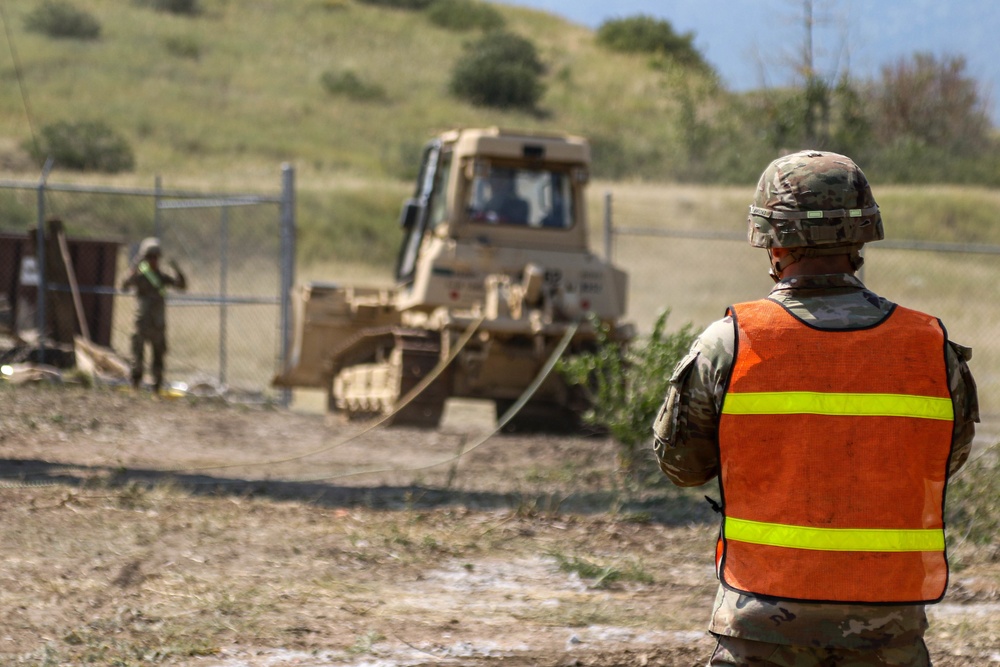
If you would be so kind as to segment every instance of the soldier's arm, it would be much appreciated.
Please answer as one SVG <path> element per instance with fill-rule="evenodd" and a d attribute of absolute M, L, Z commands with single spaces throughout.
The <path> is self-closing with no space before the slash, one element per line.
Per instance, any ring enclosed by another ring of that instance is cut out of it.
<path fill-rule="evenodd" d="M 126 279 L 123 282 L 121 286 L 122 290 L 127 290 L 135 286 L 139 273 L 135 267 L 131 267 L 130 272 Z"/>
<path fill-rule="evenodd" d="M 175 274 L 174 276 L 166 276 L 169 280 L 170 284 L 177 289 L 182 291 L 186 289 L 187 285 L 186 277 L 179 267 L 176 261 L 171 260 L 170 265 Z"/>
<path fill-rule="evenodd" d="M 696 341 L 688 354 L 675 368 L 667 395 L 653 427 L 654 435 L 654 452 L 661 470 L 677 486 L 697 486 L 712 480 L 719 472 L 717 439 L 720 411 L 725 381 L 732 364 L 735 334 L 731 318 L 726 318 L 711 325 Z"/>
<path fill-rule="evenodd" d="M 946 347 L 946 362 L 949 375 L 949 387 L 954 408 L 955 419 L 953 428 L 952 451 L 950 462 L 949 475 L 955 474 L 965 463 L 969 456 L 975 432 L 975 424 L 979 422 L 979 410 L 977 388 L 968 365 L 972 355 L 972 349 L 950 342 Z"/>

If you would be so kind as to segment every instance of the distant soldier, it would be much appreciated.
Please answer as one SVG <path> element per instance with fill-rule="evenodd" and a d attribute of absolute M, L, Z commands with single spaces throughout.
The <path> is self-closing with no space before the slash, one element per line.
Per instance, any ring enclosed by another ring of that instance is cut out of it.
<path fill-rule="evenodd" d="M 152 351 L 151 371 L 153 378 L 153 391 L 158 394 L 163 384 L 164 361 L 167 350 L 166 335 L 166 306 L 165 302 L 167 286 L 181 290 L 186 289 L 186 278 L 174 261 L 169 262 L 175 276 L 160 271 L 159 263 L 162 252 L 159 240 L 153 236 L 142 241 L 128 277 L 123 282 L 122 289 L 135 288 L 138 302 L 136 311 L 135 330 L 132 336 L 132 356 L 131 381 L 134 388 L 139 388 L 143 377 L 145 344 L 149 343 Z"/>
<path fill-rule="evenodd" d="M 767 249 L 775 285 L 766 299 L 730 306 L 724 318 L 708 326 L 673 372 L 667 397 L 654 426 L 654 450 L 664 473 L 678 486 L 697 486 L 719 476 L 722 526 L 716 552 L 716 570 L 721 583 L 709 629 L 718 641 L 709 665 L 777 665 L 803 667 L 885 665 L 927 666 L 930 660 L 922 637 L 927 627 L 925 605 L 942 599 L 948 579 L 943 518 L 945 483 L 967 461 L 978 416 L 977 390 L 967 364 L 972 351 L 950 341 L 938 318 L 899 306 L 869 291 L 856 276 L 862 244 L 884 238 L 881 216 L 865 175 L 850 158 L 828 152 L 806 151 L 777 159 L 763 172 L 748 216 L 750 245 Z"/>

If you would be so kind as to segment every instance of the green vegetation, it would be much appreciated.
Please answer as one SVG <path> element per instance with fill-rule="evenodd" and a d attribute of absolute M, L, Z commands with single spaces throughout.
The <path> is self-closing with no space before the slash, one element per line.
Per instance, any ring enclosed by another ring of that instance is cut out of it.
<path fill-rule="evenodd" d="M 478 41 L 467 45 L 464 56 L 455 66 L 450 89 L 453 94 L 476 105 L 508 109 L 534 110 L 546 87 L 540 80 L 545 68 L 538 56 L 537 49 L 530 40 L 509 32 L 489 32 Z"/>
<path fill-rule="evenodd" d="M 948 489 L 946 524 L 948 528 L 949 550 L 959 549 L 962 563 L 1000 560 L 1000 550 L 988 548 L 995 543 L 1000 527 L 1000 467 L 997 461 L 997 444 L 976 455 L 950 481 Z"/>
<path fill-rule="evenodd" d="M 114 173 L 133 170 L 135 162 L 133 151 L 126 139 L 103 121 L 84 121 L 74 122 L 60 121 L 44 127 L 41 132 L 41 142 L 36 159 L 41 160 L 50 155 L 57 166 L 65 169 Z M 28 146 L 29 150 L 33 150 L 34 146 Z"/>
<path fill-rule="evenodd" d="M 355 72 L 347 70 L 338 72 L 332 71 L 324 72 L 321 78 L 321 82 L 325 90 L 333 95 L 341 95 L 356 101 L 383 101 L 387 98 L 384 89 L 380 86 L 363 81 Z"/>
<path fill-rule="evenodd" d="M 632 564 L 621 567 L 610 565 L 602 565 L 577 556 L 566 556 L 561 553 L 553 552 L 549 554 L 555 559 L 561 571 L 575 573 L 582 578 L 594 580 L 591 586 L 595 588 L 608 588 L 616 582 L 627 581 L 646 583 L 653 583 L 653 578 L 639 566 Z"/>
<path fill-rule="evenodd" d="M 503 16 L 495 7 L 480 0 L 435 0 L 427 9 L 427 17 L 434 25 L 451 30 L 462 31 L 475 29 L 490 30 L 503 28 L 505 24 Z"/>
<path fill-rule="evenodd" d="M 163 38 L 163 46 L 167 53 L 172 56 L 194 60 L 200 59 L 202 52 L 202 47 L 200 41 L 196 38 L 189 35 L 171 35 Z"/>
<path fill-rule="evenodd" d="M 426 9 L 435 0 L 358 0 L 365 4 L 401 9 L 416 10 Z"/>
<path fill-rule="evenodd" d="M 28 30 L 40 33 L 55 38 L 66 38 L 86 40 L 99 39 L 101 31 L 101 26 L 98 20 L 87 12 L 79 9 L 71 3 L 65 0 L 45 0 L 25 17 L 25 26 Z"/>
<path fill-rule="evenodd" d="M 227 0 L 89 0 L 57 1 L 7 0 L 5 14 L 30 106 L 17 94 L 0 99 L 0 155 L 5 164 L 26 165 L 28 157 L 18 149 L 35 129 L 61 121 L 103 120 L 133 146 L 137 174 L 250 174 L 294 160 L 303 176 L 346 175 L 374 180 L 407 178 L 413 167 L 399 158 L 442 129 L 457 126 L 497 126 L 580 133 L 594 140 L 595 177 L 693 183 L 752 183 L 765 163 L 780 151 L 808 147 L 827 148 L 852 154 L 877 182 L 929 181 L 991 185 L 1000 183 L 1000 151 L 994 150 L 995 133 L 985 122 L 983 96 L 961 59 L 916 55 L 887 66 L 879 81 L 825 81 L 815 77 L 795 87 L 736 94 L 725 89 L 692 44 L 692 34 L 677 34 L 668 22 L 641 16 L 609 21 L 596 32 L 538 11 L 477 0 L 315 0 L 295 3 L 261 2 L 251 12 Z M 87 24 L 97 25 L 101 39 L 51 39 L 53 33 L 84 35 Z"/>
<path fill-rule="evenodd" d="M 623 469 L 637 474 L 640 482 L 649 458 L 643 454 L 648 447 L 651 426 L 667 392 L 673 368 L 688 350 L 695 337 L 690 323 L 670 334 L 665 331 L 669 310 L 658 317 L 648 338 L 633 343 L 623 352 L 620 346 L 609 338 L 606 328 L 592 320 L 598 332 L 596 350 L 561 361 L 557 368 L 570 384 L 580 386 L 587 394 L 592 406 L 584 416 L 585 422 L 606 427 L 619 445 L 619 461 Z"/>
<path fill-rule="evenodd" d="M 503 19 L 503 32 L 522 42 L 535 83 L 519 101 L 539 95 L 530 105 L 482 106 L 448 93 L 458 68 L 482 35 L 441 29 L 433 16 L 452 0 L 315 0 L 300 3 L 260 2 L 250 12 L 227 0 L 199 0 L 196 13 L 176 13 L 170 0 L 73 0 L 102 27 L 100 40 L 56 39 L 28 27 L 28 18 L 60 3 L 10 0 L 4 6 L 30 106 L 17 93 L 0 98 L 0 162 L 33 178 L 49 152 L 42 130 L 98 122 L 121 140 L 121 170 L 127 145 L 134 161 L 132 181 L 148 186 L 159 173 L 166 185 L 242 191 L 274 188 L 278 164 L 287 160 L 296 166 L 299 221 L 304 254 L 333 261 L 395 257 L 398 209 L 414 176 L 421 145 L 446 127 L 495 125 L 529 130 L 574 132 L 592 139 L 595 179 L 685 183 L 689 201 L 712 196 L 701 183 L 735 184 L 745 191 L 779 150 L 820 145 L 854 155 L 876 185 L 879 202 L 897 224 L 890 229 L 891 238 L 926 238 L 934 228 L 955 240 L 997 243 L 988 214 L 996 204 L 981 190 L 886 190 L 884 183 L 912 181 L 995 186 L 1000 182 L 1000 151 L 994 150 L 995 130 L 983 129 L 981 97 L 959 58 L 910 57 L 890 66 L 878 82 L 814 81 L 812 86 L 738 94 L 725 90 L 713 74 L 649 52 L 630 53 L 607 48 L 593 31 L 535 10 L 468 0 L 467 11 L 493 10 Z M 899 124 L 886 125 L 886 110 L 907 97 L 918 100 Z M 74 219 L 100 220 L 101 214 L 74 210 Z M 727 226 L 744 215 L 736 207 L 725 213 Z M 807 144 L 809 105 L 814 107 L 812 137 Z M 674 219 L 693 219 L 688 211 L 673 211 Z M 608 25 L 635 26 L 643 21 L 622 21 Z"/>
<path fill-rule="evenodd" d="M 612 50 L 627 53 L 643 53 L 666 57 L 684 65 L 700 68 L 707 71 L 711 69 L 694 45 L 694 33 L 677 34 L 670 22 L 645 15 L 605 21 L 597 30 L 597 41 L 602 45 Z"/>
<path fill-rule="evenodd" d="M 137 6 L 148 7 L 158 11 L 166 12 L 181 15 L 196 15 L 200 13 L 201 9 L 198 0 L 132 0 Z"/>

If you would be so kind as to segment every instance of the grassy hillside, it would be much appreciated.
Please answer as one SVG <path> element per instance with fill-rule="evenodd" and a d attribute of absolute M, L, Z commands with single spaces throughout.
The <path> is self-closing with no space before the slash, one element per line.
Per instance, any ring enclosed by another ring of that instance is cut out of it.
<path fill-rule="evenodd" d="M 699 161 L 732 162 L 730 173 L 742 174 L 733 190 L 686 186 L 664 191 L 654 188 L 649 209 L 630 221 L 627 206 L 646 197 L 626 188 L 615 204 L 622 224 L 740 225 L 755 177 L 771 157 L 743 133 L 739 99 L 717 88 L 711 76 L 652 64 L 648 56 L 611 53 L 597 45 L 593 31 L 542 12 L 495 3 L 509 30 L 533 40 L 546 67 L 546 92 L 536 113 L 474 108 L 448 94 L 448 81 L 466 43 L 479 37 L 480 31 L 454 32 L 436 26 L 421 12 L 388 9 L 351 0 L 200 0 L 201 13 L 191 17 L 158 12 L 131 0 L 69 0 L 99 21 L 102 32 L 97 40 L 55 39 L 26 29 L 26 17 L 41 4 L 38 0 L 2 0 L 5 33 L 0 36 L 0 76 L 7 94 L 0 96 L 0 176 L 37 179 L 38 169 L 21 146 L 46 126 L 61 121 L 103 121 L 121 133 L 136 151 L 135 172 L 112 177 L 55 170 L 52 180 L 97 181 L 150 187 L 157 173 L 167 188 L 277 191 L 282 161 L 296 165 L 300 255 L 304 267 L 363 257 L 382 266 L 391 264 L 398 238 L 396 217 L 415 169 L 418 150 L 427 138 L 448 127 L 492 125 L 580 133 L 592 139 L 597 175 L 639 174 L 648 180 L 668 182 L 696 180 Z M 907 207 L 905 238 L 999 242 L 986 212 L 996 210 L 965 189 L 923 190 L 919 194 L 928 205 L 908 206 L 913 193 L 879 200 L 888 208 Z M 324 75 L 347 72 L 383 93 L 370 102 L 330 93 L 323 85 Z M 602 191 L 622 184 L 593 187 L 592 221 L 599 220 Z"/>
<path fill-rule="evenodd" d="M 627 137 L 637 151 L 672 145 L 673 93 L 667 74 L 647 67 L 642 57 L 611 54 L 597 48 L 592 31 L 541 12 L 499 5 L 508 29 L 534 40 L 547 67 L 546 92 L 538 113 L 507 112 L 477 108 L 448 96 L 448 80 L 465 42 L 478 36 L 477 31 L 455 32 L 436 27 L 420 12 L 388 9 L 346 0 L 254 1 L 202 0 L 198 16 L 172 15 L 120 0 L 72 0 L 72 5 L 93 15 L 103 27 L 98 40 L 54 39 L 25 29 L 25 16 L 39 4 L 33 0 L 5 0 L 7 25 L 19 62 L 35 130 L 59 120 L 103 120 L 124 134 L 136 150 L 136 174 L 171 173 L 256 172 L 286 160 L 296 162 L 304 176 L 345 172 L 374 177 L 409 175 L 415 154 L 425 138 L 446 127 L 494 124 L 576 132 L 600 138 Z M 11 51 L 6 43 L 0 53 L 0 73 L 9 92 L 0 99 L 0 147 L 4 164 L 30 166 L 11 155 L 18 144 L 30 137 L 30 125 L 17 87 Z M 361 101 L 328 93 L 321 83 L 326 72 L 352 72 L 359 80 L 384 90 L 383 100 Z"/>

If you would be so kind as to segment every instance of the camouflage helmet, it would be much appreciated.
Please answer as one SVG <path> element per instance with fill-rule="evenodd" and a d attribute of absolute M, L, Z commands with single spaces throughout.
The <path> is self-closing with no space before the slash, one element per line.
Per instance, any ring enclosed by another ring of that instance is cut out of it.
<path fill-rule="evenodd" d="M 139 246 L 138 255 L 141 258 L 148 258 L 152 256 L 160 256 L 162 251 L 159 239 L 155 237 L 148 237 L 143 239 Z"/>
<path fill-rule="evenodd" d="M 762 174 L 748 215 L 748 240 L 752 246 L 764 248 L 834 248 L 844 246 L 860 247 L 864 243 L 884 239 L 881 216 L 864 173 L 850 158 L 835 153 L 807 150 L 782 157 L 773 161 Z"/>

